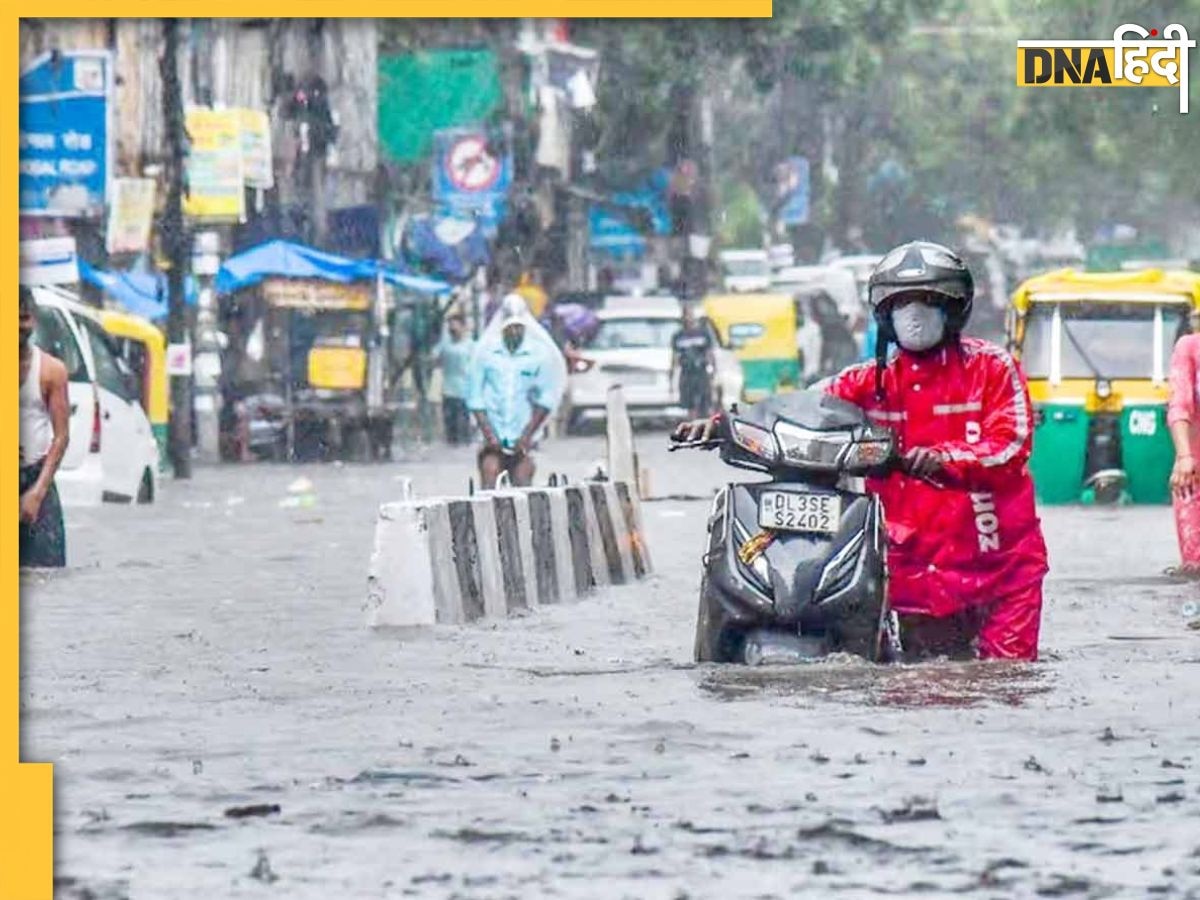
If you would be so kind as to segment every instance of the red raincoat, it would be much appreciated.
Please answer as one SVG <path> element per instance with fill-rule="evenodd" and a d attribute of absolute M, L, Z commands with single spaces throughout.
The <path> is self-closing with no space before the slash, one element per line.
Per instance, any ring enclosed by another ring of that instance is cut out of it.
<path fill-rule="evenodd" d="M 1009 620 L 993 623 L 992 630 L 1022 632 L 999 637 L 1000 648 L 986 648 L 988 625 L 981 634 L 982 655 L 1035 657 L 1043 578 L 1047 570 L 1047 553 L 1035 507 L 1033 484 L 1026 465 L 1032 446 L 1032 410 L 1023 374 L 1007 352 L 980 339 L 962 338 L 960 345 L 920 356 L 900 350 L 883 374 L 884 399 L 877 399 L 874 362 L 849 368 L 834 379 L 828 392 L 863 408 L 872 420 L 893 430 L 902 453 L 919 446 L 938 450 L 945 461 L 941 490 L 921 480 L 898 473 L 869 485 L 883 499 L 889 540 L 890 600 L 899 613 L 946 617 L 973 606 L 987 617 Z"/>

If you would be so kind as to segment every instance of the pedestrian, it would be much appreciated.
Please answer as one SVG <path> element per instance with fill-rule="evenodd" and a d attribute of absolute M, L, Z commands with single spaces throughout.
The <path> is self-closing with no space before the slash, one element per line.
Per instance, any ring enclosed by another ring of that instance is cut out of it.
<path fill-rule="evenodd" d="M 688 410 L 689 415 L 696 417 L 711 414 L 713 405 L 712 375 L 715 370 L 714 342 L 708 328 L 697 321 L 691 303 L 683 306 L 681 328 L 672 336 L 671 343 L 672 350 L 670 376 L 672 384 L 676 387 L 680 405 Z"/>
<path fill-rule="evenodd" d="M 468 441 L 470 426 L 466 403 L 466 398 L 470 368 L 476 343 L 467 336 L 467 325 L 465 317 L 461 310 L 452 307 L 445 321 L 445 330 L 434 350 L 434 357 L 442 372 L 442 411 L 445 436 L 448 443 L 460 446 Z"/>
<path fill-rule="evenodd" d="M 1175 450 L 1175 460 L 1170 482 L 1181 562 L 1171 573 L 1200 579 L 1200 470 L 1195 459 L 1200 455 L 1200 419 L 1197 394 L 1200 384 L 1200 316 L 1192 314 L 1192 333 L 1182 337 L 1175 343 L 1170 366 L 1170 391 L 1167 419 Z"/>
<path fill-rule="evenodd" d="M 522 273 L 513 292 L 524 299 L 529 310 L 535 319 L 540 319 L 545 312 L 548 301 L 548 296 L 541 283 L 541 272 L 534 267 Z"/>
<path fill-rule="evenodd" d="M 807 312 L 808 298 L 801 294 L 794 296 L 796 327 L 796 346 L 801 375 L 802 384 L 806 385 L 818 380 L 821 375 L 822 334 L 820 328 Z"/>
<path fill-rule="evenodd" d="M 472 362 L 467 393 L 467 407 L 475 416 L 484 442 L 478 456 L 479 476 L 483 489 L 493 489 L 501 472 L 507 472 L 514 485 L 525 486 L 531 484 L 535 469 L 532 453 L 542 428 L 558 406 L 566 384 L 566 363 L 552 338 L 531 314 L 524 300 L 515 293 L 503 299 L 500 310 L 481 337 Z"/>
<path fill-rule="evenodd" d="M 68 375 L 64 363 L 33 344 L 32 337 L 36 321 L 36 303 L 31 288 L 19 286 L 19 365 L 20 373 L 19 406 L 20 499 L 19 560 L 21 566 L 44 567 L 65 567 L 65 530 L 61 505 L 54 479 L 67 448 L 69 439 Z"/>
<path fill-rule="evenodd" d="M 899 615 L 905 651 L 916 657 L 974 654 L 982 658 L 1037 660 L 1047 556 L 1027 464 L 1032 446 L 1032 412 L 1026 381 L 1016 362 L 1000 347 L 961 334 L 972 308 L 973 279 L 963 261 L 950 249 L 920 240 L 895 248 L 878 264 L 869 281 L 869 304 L 880 328 L 876 360 L 852 366 L 833 379 L 827 392 L 861 408 L 871 420 L 892 430 L 904 462 L 898 471 L 868 480 L 868 487 L 880 496 L 887 514 L 889 603 Z M 709 438 L 716 425 L 711 419 L 680 424 L 675 440 Z M 901 348 L 893 355 L 887 351 L 892 341 Z"/>
<path fill-rule="evenodd" d="M 822 355 L 819 373 L 822 377 L 839 372 L 858 361 L 860 351 L 851 331 L 832 296 L 823 289 L 815 292 L 810 299 L 810 310 L 821 334 Z"/>

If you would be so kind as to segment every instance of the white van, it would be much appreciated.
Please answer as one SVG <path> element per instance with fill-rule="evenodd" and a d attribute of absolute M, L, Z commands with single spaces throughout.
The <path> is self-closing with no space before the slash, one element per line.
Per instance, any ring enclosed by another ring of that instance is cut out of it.
<path fill-rule="evenodd" d="M 55 287 L 34 287 L 33 292 L 38 308 L 33 338 L 35 345 L 63 361 L 69 374 L 70 442 L 55 480 L 64 506 L 95 504 L 104 501 L 152 503 L 157 491 L 158 448 L 148 419 L 140 403 L 136 377 L 114 349 L 96 314 L 66 290 Z"/>
<path fill-rule="evenodd" d="M 768 290 L 771 283 L 771 268 L 767 251 L 748 249 L 723 250 L 719 255 L 724 289 L 729 293 L 750 293 Z"/>

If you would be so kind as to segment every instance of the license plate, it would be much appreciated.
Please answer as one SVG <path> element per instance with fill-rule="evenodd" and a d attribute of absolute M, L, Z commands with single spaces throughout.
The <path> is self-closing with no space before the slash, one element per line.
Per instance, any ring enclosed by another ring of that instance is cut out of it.
<path fill-rule="evenodd" d="M 759 526 L 766 529 L 833 534 L 837 532 L 841 516 L 841 500 L 838 495 L 806 492 L 765 491 L 760 494 L 759 505 Z"/>
<path fill-rule="evenodd" d="M 628 385 L 650 385 L 655 384 L 659 381 L 659 377 L 658 373 L 652 372 L 626 372 L 616 376 L 616 380 Z"/>

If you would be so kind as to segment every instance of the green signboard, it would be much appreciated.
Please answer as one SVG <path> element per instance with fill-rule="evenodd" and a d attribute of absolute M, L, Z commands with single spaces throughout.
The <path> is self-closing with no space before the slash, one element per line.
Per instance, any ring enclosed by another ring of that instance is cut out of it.
<path fill-rule="evenodd" d="M 429 159 L 434 132 L 444 128 L 485 123 L 502 104 L 503 96 L 497 57 L 491 50 L 455 50 L 430 51 L 379 57 L 378 130 L 383 153 L 393 162 L 416 163 Z"/>

